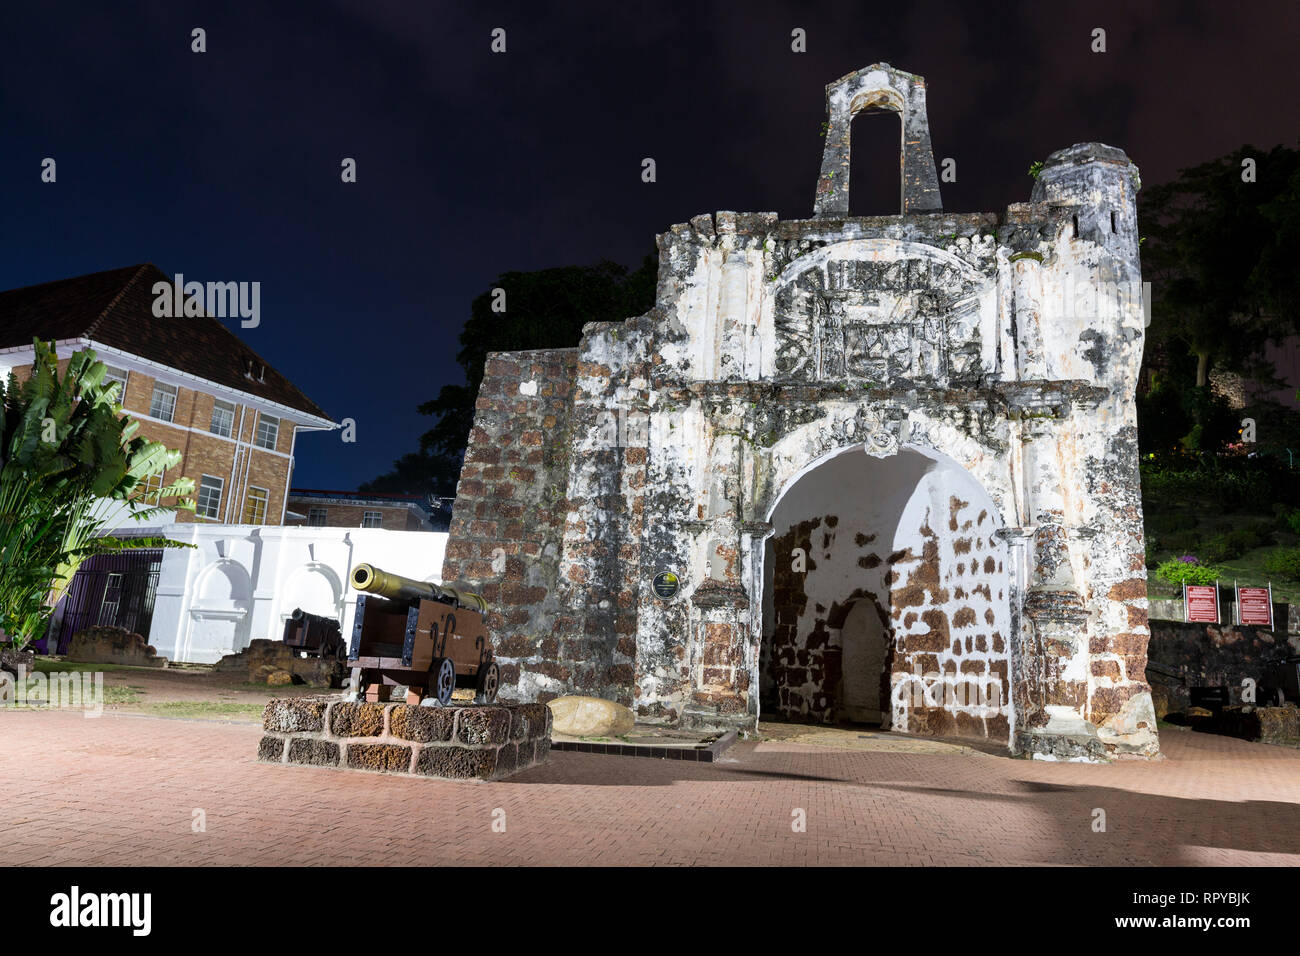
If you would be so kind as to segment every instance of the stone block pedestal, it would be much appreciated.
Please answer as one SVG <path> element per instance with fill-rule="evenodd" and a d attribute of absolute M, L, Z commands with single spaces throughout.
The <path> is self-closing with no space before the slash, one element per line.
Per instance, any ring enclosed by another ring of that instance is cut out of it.
<path fill-rule="evenodd" d="M 498 780 L 535 765 L 547 762 L 550 750 L 551 714 L 545 704 L 452 706 L 435 708 L 393 703 L 350 702 L 330 697 L 302 697 L 271 700 L 262 715 L 265 734 L 259 744 L 258 761 L 318 766 L 454 780 Z"/>

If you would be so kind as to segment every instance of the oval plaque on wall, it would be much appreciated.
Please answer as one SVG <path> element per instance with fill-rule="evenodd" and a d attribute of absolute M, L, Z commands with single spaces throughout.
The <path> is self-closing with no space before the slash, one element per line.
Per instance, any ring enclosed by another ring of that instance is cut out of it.
<path fill-rule="evenodd" d="M 673 598 L 679 590 L 680 580 L 677 574 L 671 571 L 660 571 L 653 580 L 653 587 L 657 596 L 663 599 Z"/>

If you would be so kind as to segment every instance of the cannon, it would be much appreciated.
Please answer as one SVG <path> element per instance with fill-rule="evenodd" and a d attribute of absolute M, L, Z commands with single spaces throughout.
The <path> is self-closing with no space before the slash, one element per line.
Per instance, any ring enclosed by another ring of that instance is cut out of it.
<path fill-rule="evenodd" d="M 499 671 L 483 618 L 488 606 L 481 596 L 460 588 L 422 582 L 386 572 L 367 564 L 358 564 L 349 576 L 352 587 L 359 591 L 347 662 L 352 669 L 352 687 L 358 700 L 386 701 L 394 685 L 407 687 L 407 703 L 441 707 L 449 703 L 455 687 L 473 687 L 475 703 L 493 703 L 499 688 Z"/>
<path fill-rule="evenodd" d="M 1259 703 L 1264 706 L 1280 706 L 1289 701 L 1300 701 L 1300 655 L 1289 655 L 1282 658 L 1264 662 L 1264 671 L 1259 684 Z"/>
<path fill-rule="evenodd" d="M 283 643 L 297 650 L 306 652 L 310 656 L 318 656 L 322 658 L 333 658 L 341 661 L 346 659 L 348 647 L 342 638 L 339 622 L 335 619 L 307 612 L 300 607 L 295 609 L 286 620 L 282 639 Z"/>

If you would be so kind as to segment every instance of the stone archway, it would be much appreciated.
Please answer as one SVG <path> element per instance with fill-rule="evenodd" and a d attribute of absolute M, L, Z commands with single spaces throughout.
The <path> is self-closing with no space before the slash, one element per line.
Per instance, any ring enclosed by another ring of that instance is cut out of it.
<path fill-rule="evenodd" d="M 786 485 L 770 512 L 771 535 L 765 552 L 763 617 L 759 667 L 760 712 L 791 719 L 828 723 L 872 719 L 871 711 L 884 706 L 883 725 L 904 732 L 983 737 L 1009 742 L 1015 720 L 1011 697 L 1011 570 L 1006 544 L 996 532 L 1004 524 L 990 496 L 962 466 L 932 450 L 908 445 L 885 457 L 876 457 L 860 445 L 837 450 L 811 464 Z"/>

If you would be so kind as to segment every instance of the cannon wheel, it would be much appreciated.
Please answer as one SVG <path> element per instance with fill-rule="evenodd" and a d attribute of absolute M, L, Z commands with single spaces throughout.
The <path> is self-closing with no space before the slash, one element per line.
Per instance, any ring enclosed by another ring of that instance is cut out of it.
<path fill-rule="evenodd" d="M 480 669 L 477 680 L 477 692 L 474 703 L 485 704 L 492 704 L 496 699 L 499 687 L 499 670 L 496 661 L 490 661 L 488 665 Z"/>
<path fill-rule="evenodd" d="M 449 658 L 436 658 L 430 669 L 430 682 L 426 690 L 426 696 L 436 699 L 440 706 L 447 706 L 451 699 L 456 680 L 455 667 L 453 661 Z"/>

